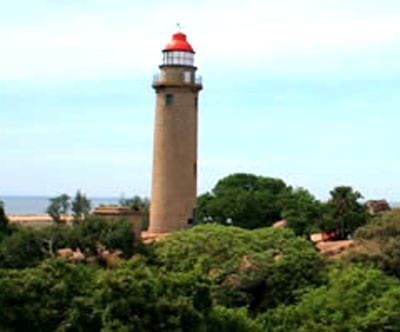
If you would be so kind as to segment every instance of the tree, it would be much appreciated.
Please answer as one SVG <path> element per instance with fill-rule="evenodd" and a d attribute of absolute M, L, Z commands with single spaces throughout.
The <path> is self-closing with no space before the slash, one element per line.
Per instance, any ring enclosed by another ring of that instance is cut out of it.
<path fill-rule="evenodd" d="M 212 194 L 207 192 L 201 195 L 197 198 L 197 218 L 199 223 L 204 223 L 213 221 L 212 220 L 212 219 L 208 206 L 210 203 L 214 198 Z"/>
<path fill-rule="evenodd" d="M 70 196 L 66 194 L 63 194 L 59 196 L 59 197 L 61 204 L 61 213 L 64 215 L 68 214 L 70 207 Z"/>
<path fill-rule="evenodd" d="M 347 257 L 347 259 L 353 262 L 358 262 L 370 264 L 382 270 L 388 274 L 400 278 L 400 209 L 394 209 L 389 212 L 376 216 L 366 225 L 357 229 L 354 235 L 359 244 L 358 250 L 350 253 Z"/>
<path fill-rule="evenodd" d="M 57 223 L 61 222 L 61 219 L 62 215 L 67 215 L 70 207 L 70 197 L 66 194 L 62 194 L 53 198 L 50 198 L 50 203 L 47 209 L 47 213 L 52 217 L 53 221 Z"/>
<path fill-rule="evenodd" d="M 212 284 L 212 296 L 215 304 L 230 308 L 239 307 L 246 307 L 253 313 L 261 312 L 267 308 L 271 308 L 281 303 L 289 303 L 293 302 L 299 289 L 314 284 L 318 279 L 321 266 L 320 256 L 310 242 L 295 235 L 290 229 L 262 228 L 254 230 L 248 230 L 236 227 L 225 227 L 218 224 L 205 224 L 171 234 L 155 244 L 153 256 L 155 263 L 163 273 L 192 271 L 194 267 L 199 270 L 209 278 Z"/>
<path fill-rule="evenodd" d="M 85 222 L 77 224 L 72 227 L 65 224 L 55 224 L 49 227 L 36 228 L 21 226 L 10 227 L 9 231 L 1 238 L 0 245 L 0 268 L 14 268 L 21 269 L 36 266 L 41 263 L 44 259 L 55 255 L 58 249 L 65 248 L 69 248 L 74 249 L 78 248 L 88 256 L 96 256 L 99 243 L 111 252 L 116 250 L 121 251 L 123 258 L 128 258 L 139 251 L 139 246 L 135 239 L 130 221 L 126 219 L 120 218 L 109 220 L 96 215 L 88 216 Z"/>
<path fill-rule="evenodd" d="M 366 206 L 357 201 L 363 197 L 358 191 L 354 191 L 352 187 L 346 186 L 339 186 L 330 191 L 331 199 L 325 204 L 324 226 L 327 231 L 335 230 L 339 230 L 342 237 L 349 233 L 351 234 L 359 227 L 363 225 L 367 222 L 368 216 Z"/>
<path fill-rule="evenodd" d="M 207 325 L 207 332 L 241 332 L 245 331 L 258 332 L 264 332 L 266 331 L 262 328 L 262 324 L 255 320 L 250 318 L 245 308 L 233 308 L 229 309 L 225 307 L 221 306 L 214 306 L 208 318 Z"/>
<path fill-rule="evenodd" d="M 289 191 L 286 198 L 286 202 L 282 212 L 282 218 L 287 219 L 287 226 L 293 230 L 298 235 L 308 235 L 314 232 L 321 231 L 322 215 L 322 206 L 320 202 L 316 200 L 314 196 L 306 190 L 302 188 Z"/>
<path fill-rule="evenodd" d="M 327 283 L 317 288 L 310 289 L 302 295 L 299 302 L 290 306 L 281 306 L 262 315 L 257 319 L 264 324 L 264 331 L 276 332 L 297 331 L 313 331 L 330 332 L 353 331 L 367 332 L 372 331 L 390 331 L 394 332 L 400 330 L 400 321 L 398 311 L 400 304 L 400 286 L 399 281 L 384 275 L 381 271 L 367 267 L 359 266 L 352 266 L 348 267 L 334 267 L 328 272 Z"/>
<path fill-rule="evenodd" d="M 114 250 L 118 249 L 122 251 L 124 257 L 129 257 L 135 253 L 135 238 L 133 235 L 132 226 L 128 219 L 118 218 L 110 220 L 101 217 L 101 216 L 92 215 L 87 217 L 83 223 L 76 224 L 73 228 L 69 244 L 68 247 L 74 248 L 79 247 L 82 251 L 86 251 L 92 254 L 96 254 L 97 243 L 99 242 L 109 250 Z"/>
<path fill-rule="evenodd" d="M 198 202 L 198 213 L 201 222 L 205 216 L 219 223 L 226 224 L 230 220 L 233 225 L 245 228 L 252 229 L 270 225 L 281 218 L 281 212 L 284 205 L 283 196 L 289 189 L 283 180 L 249 174 L 238 173 L 225 177 L 218 182 L 211 192 L 201 196 Z"/>
<path fill-rule="evenodd" d="M 75 223 L 79 223 L 83 221 L 87 216 L 90 212 L 91 208 L 91 203 L 83 193 L 79 190 L 78 190 L 72 202 L 72 209 L 74 221 Z"/>
<path fill-rule="evenodd" d="M 70 264 L 60 259 L 51 259 L 34 268 L 22 270 L 0 270 L 0 289 L 8 291 L 0 291 L 0 331 L 35 331 L 39 332 L 62 331 L 101 331 L 99 315 L 91 309 L 91 295 L 96 291 L 95 287 L 97 274 L 94 270 L 79 264 Z"/>
<path fill-rule="evenodd" d="M 119 266 L 114 270 L 101 270 L 79 264 L 72 264 L 60 259 L 50 259 L 35 268 L 23 270 L 0 270 L 0 289 L 5 291 L 0 292 L 0 331 L 35 331 L 39 332 L 62 331 L 66 332 L 101 331 L 166 331 L 206 331 L 206 318 L 211 308 L 212 303 L 210 298 L 208 280 L 195 272 L 162 274 L 155 268 L 147 265 L 139 256 Z"/>
<path fill-rule="evenodd" d="M 114 273 L 104 273 L 99 283 L 99 289 L 94 295 L 96 308 L 101 314 L 103 325 L 102 331 L 194 331 L 206 331 L 204 319 L 212 304 L 206 278 L 193 271 L 186 273 L 160 273 L 157 269 L 144 265 L 142 261 L 134 258 L 129 262 L 118 267 Z"/>
<path fill-rule="evenodd" d="M 5 213 L 4 204 L 1 200 L 0 203 L 0 233 L 3 233 L 7 229 L 8 221 L 7 217 Z"/>
<path fill-rule="evenodd" d="M 17 227 L 7 236 L 0 242 L 0 268 L 22 268 L 35 266 L 40 263 L 44 256 L 42 239 L 39 231 L 33 228 L 21 226 L 22 227 Z"/>

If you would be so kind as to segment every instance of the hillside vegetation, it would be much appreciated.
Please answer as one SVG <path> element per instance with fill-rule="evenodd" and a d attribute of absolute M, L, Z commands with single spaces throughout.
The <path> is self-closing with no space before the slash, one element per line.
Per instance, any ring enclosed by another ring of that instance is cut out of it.
<path fill-rule="evenodd" d="M 281 218 L 283 213 L 294 216 L 288 228 L 246 227 L 245 220 L 236 226 L 236 220 L 242 220 L 230 213 L 233 222 L 229 225 L 214 211 L 212 220 L 207 218 L 206 223 L 170 234 L 158 242 L 146 246 L 135 242 L 129 222 L 122 220 L 105 220 L 95 217 L 90 217 L 72 227 L 66 227 L 58 223 L 46 229 L 21 228 L 11 225 L 3 218 L 0 236 L 0 331 L 156 331 L 267 332 L 290 331 L 307 332 L 400 331 L 400 248 L 400 213 L 396 210 L 376 217 L 361 219 L 364 214 L 363 205 L 357 202 L 359 195 L 347 187 L 333 190 L 331 199 L 324 203 L 313 201 L 306 191 L 287 188 L 277 196 L 286 202 L 284 208 L 276 201 Z M 324 258 L 307 238 L 309 230 L 308 224 L 325 229 L 343 227 L 344 231 L 354 235 L 354 248 L 334 260 Z M 90 258 L 98 258 L 99 243 L 110 251 L 121 253 L 116 263 L 110 266 L 98 259 L 72 263 L 55 255 L 58 249 L 69 247 L 81 251 Z M 241 206 L 237 197 L 237 212 L 245 211 L 253 195 L 259 199 L 265 196 L 254 186 Z M 221 188 L 207 198 L 208 202 L 215 201 L 221 193 Z M 208 203 L 203 201 L 202 209 L 211 215 Z M 307 220 L 315 211 L 319 218 Z M 277 188 L 285 188 L 279 181 Z M 295 211 L 299 211 L 299 218 L 295 217 Z"/>
<path fill-rule="evenodd" d="M 49 258 L 32 268 L 0 270 L 0 330 L 11 331 L 265 331 L 399 331 L 398 309 L 400 304 L 400 283 L 398 279 L 371 265 L 365 257 L 363 263 L 353 262 L 326 263 L 308 240 L 297 237 L 289 230 L 268 228 L 249 230 L 212 224 L 200 226 L 174 233 L 121 263 L 112 270 L 93 265 L 73 264 L 59 258 Z"/>

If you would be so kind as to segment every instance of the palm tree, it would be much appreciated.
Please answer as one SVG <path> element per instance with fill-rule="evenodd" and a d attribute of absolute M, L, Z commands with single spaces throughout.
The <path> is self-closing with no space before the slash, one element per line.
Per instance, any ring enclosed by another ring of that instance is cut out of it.
<path fill-rule="evenodd" d="M 346 231 L 354 230 L 355 227 L 360 226 L 360 224 L 366 221 L 365 216 L 365 210 L 363 206 L 357 201 L 363 196 L 358 191 L 354 191 L 352 187 L 346 186 L 339 186 L 330 191 L 331 198 L 328 202 L 328 209 L 334 220 L 339 221 L 341 236 L 344 236 Z"/>

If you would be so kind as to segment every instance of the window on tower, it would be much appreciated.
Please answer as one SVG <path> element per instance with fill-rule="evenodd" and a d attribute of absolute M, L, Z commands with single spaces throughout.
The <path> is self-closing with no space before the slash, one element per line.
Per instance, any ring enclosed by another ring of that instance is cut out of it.
<path fill-rule="evenodd" d="M 166 94 L 165 97 L 165 102 L 166 106 L 172 105 L 173 103 L 174 96 L 171 94 Z"/>
<path fill-rule="evenodd" d="M 190 83 L 192 81 L 191 77 L 191 75 L 192 77 L 191 72 L 187 71 L 183 73 L 184 79 L 185 82 Z"/>

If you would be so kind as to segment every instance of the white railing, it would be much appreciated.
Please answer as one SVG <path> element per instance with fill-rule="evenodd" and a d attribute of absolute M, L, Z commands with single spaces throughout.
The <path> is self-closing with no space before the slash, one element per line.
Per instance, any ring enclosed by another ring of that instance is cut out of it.
<path fill-rule="evenodd" d="M 153 75 L 153 79 L 152 83 L 155 84 L 160 82 L 160 74 L 158 73 L 154 74 Z M 195 78 L 195 84 L 202 84 L 202 76 L 198 75 L 196 75 Z M 182 81 L 184 81 L 183 78 Z"/>

